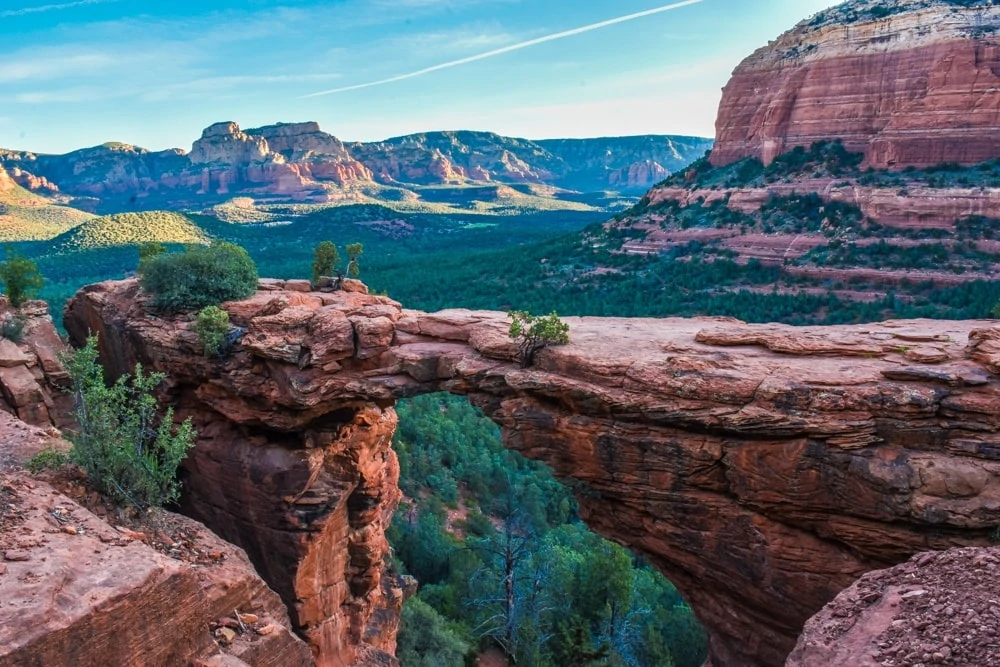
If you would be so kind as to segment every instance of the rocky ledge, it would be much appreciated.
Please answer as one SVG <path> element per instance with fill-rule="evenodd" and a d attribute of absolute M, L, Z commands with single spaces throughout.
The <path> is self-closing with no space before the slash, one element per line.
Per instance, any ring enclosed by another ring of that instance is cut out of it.
<path fill-rule="evenodd" d="M 504 313 L 455 311 L 428 314 L 404 309 L 387 297 L 355 293 L 313 293 L 305 281 L 266 281 L 252 299 L 223 305 L 245 334 L 227 359 L 204 359 L 188 317 L 165 319 L 150 314 L 136 282 L 94 284 L 78 293 L 66 309 L 66 327 L 78 342 L 89 329 L 100 334 L 104 360 L 123 371 L 137 361 L 170 374 L 166 396 L 200 427 L 201 437 L 185 468 L 187 512 L 246 550 L 259 571 L 292 609 L 292 622 L 330 664 L 349 664 L 359 645 L 391 652 L 394 630 L 372 624 L 386 604 L 383 530 L 398 497 L 390 438 L 395 421 L 392 405 L 400 397 L 441 390 L 466 395 L 502 427 L 506 445 L 550 464 L 561 478 L 575 480 L 582 516 L 595 530 L 644 554 L 678 586 L 710 633 L 710 653 L 715 666 L 783 665 L 807 619 L 864 573 L 899 563 L 918 552 L 984 544 L 1000 521 L 1000 329 L 992 322 L 902 321 L 856 326 L 807 328 L 747 324 L 731 319 L 634 319 L 570 318 L 571 344 L 541 351 L 533 368 L 519 368 Z"/>
<path fill-rule="evenodd" d="M 0 323 L 5 333 L 0 339 L 0 410 L 32 425 L 45 427 L 52 426 L 62 427 L 66 425 L 71 408 L 71 399 L 65 392 L 69 377 L 60 359 L 60 354 L 64 348 L 49 313 L 47 303 L 40 301 L 28 301 L 17 311 L 11 308 L 6 298 L 0 295 Z"/>
<path fill-rule="evenodd" d="M 0 667 L 71 667 L 104 665 L 222 667 L 282 667 L 314 664 L 308 645 L 291 632 L 286 607 L 255 571 L 244 553 L 191 519 L 164 512 L 158 519 L 159 531 L 182 532 L 191 546 L 169 555 L 147 544 L 147 535 L 109 524 L 105 515 L 96 514 L 50 484 L 28 476 L 19 466 L 41 449 L 66 449 L 69 443 L 6 415 L 0 421 Z"/>

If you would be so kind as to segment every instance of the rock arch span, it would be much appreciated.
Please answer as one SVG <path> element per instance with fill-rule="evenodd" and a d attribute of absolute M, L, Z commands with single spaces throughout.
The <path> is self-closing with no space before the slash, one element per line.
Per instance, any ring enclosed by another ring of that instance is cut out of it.
<path fill-rule="evenodd" d="M 982 543 L 1000 520 L 1000 331 L 989 323 L 916 320 L 857 326 L 798 328 L 714 318 L 670 319 L 570 318 L 572 343 L 541 352 L 533 369 L 517 366 L 503 313 L 451 311 L 430 314 L 407 310 L 387 297 L 345 292 L 311 292 L 305 281 L 265 281 L 249 300 L 224 304 L 234 322 L 248 331 L 227 360 L 204 359 L 188 319 L 151 316 L 134 280 L 86 287 L 67 305 L 65 325 L 77 343 L 90 331 L 100 334 L 103 360 L 121 372 L 138 362 L 169 374 L 165 395 L 200 429 L 200 441 L 186 465 L 186 511 L 247 551 L 264 578 L 281 595 L 321 665 L 379 664 L 393 651 L 401 584 L 387 574 L 384 530 L 399 499 L 391 440 L 396 399 L 437 390 L 466 395 L 501 426 L 507 446 L 547 463 L 564 479 L 574 479 L 583 517 L 594 530 L 643 554 L 679 588 L 709 632 L 711 658 L 715 666 L 782 665 L 805 621 L 862 573 L 898 562 L 919 551 Z"/>

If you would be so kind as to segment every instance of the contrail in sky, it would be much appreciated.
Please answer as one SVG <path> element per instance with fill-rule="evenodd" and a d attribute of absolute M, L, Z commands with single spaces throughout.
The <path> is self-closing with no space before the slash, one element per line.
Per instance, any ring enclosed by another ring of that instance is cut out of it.
<path fill-rule="evenodd" d="M 440 64 L 416 71 L 376 81 L 337 88 L 304 95 L 299 98 L 311 98 L 378 86 L 414 78 L 430 73 L 486 59 L 541 44 L 577 35 L 610 26 L 699 3 L 704 0 L 685 0 L 683 1 L 611 19 L 581 27 L 549 35 L 504 47 L 468 57 Z"/>
<path fill-rule="evenodd" d="M 0 18 L 16 17 L 31 14 L 72 8 L 80 6 L 102 4 L 122 1 L 120 0 L 74 0 L 74 1 L 26 8 L 0 11 Z"/>

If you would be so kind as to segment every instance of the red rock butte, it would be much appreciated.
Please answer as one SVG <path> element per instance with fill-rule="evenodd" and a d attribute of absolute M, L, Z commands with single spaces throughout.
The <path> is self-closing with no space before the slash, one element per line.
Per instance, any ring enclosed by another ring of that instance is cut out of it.
<path fill-rule="evenodd" d="M 100 334 L 104 362 L 123 372 L 138 361 L 170 375 L 164 396 L 199 427 L 199 441 L 185 465 L 185 511 L 246 551 L 263 578 L 288 605 L 291 626 L 311 644 L 318 665 L 347 665 L 392 652 L 396 631 L 389 619 L 401 593 L 387 574 L 384 530 L 398 499 L 396 460 L 388 444 L 396 421 L 392 405 L 401 397 L 442 390 L 465 395 L 501 426 L 506 446 L 549 464 L 560 478 L 575 480 L 582 517 L 594 530 L 641 553 L 678 586 L 708 631 L 714 667 L 783 665 L 807 619 L 866 572 L 900 563 L 917 552 L 983 544 L 1000 521 L 1000 330 L 990 321 L 900 321 L 832 328 L 752 325 L 729 319 L 641 319 L 569 318 L 571 344 L 542 350 L 532 368 L 519 367 L 503 313 L 456 310 L 429 314 L 405 309 L 387 297 L 354 292 L 311 292 L 306 281 L 265 281 L 249 300 L 223 304 L 244 334 L 227 359 L 205 359 L 187 317 L 163 318 L 150 313 L 135 281 L 87 286 L 67 306 L 65 325 L 77 343 L 90 331 Z"/>
<path fill-rule="evenodd" d="M 723 94 L 711 161 L 716 167 L 754 156 L 767 164 L 783 152 L 821 140 L 840 139 L 848 150 L 865 153 L 867 165 L 884 168 L 924 167 L 946 162 L 974 164 L 1000 156 L 1000 42 L 1000 7 L 990 4 L 963 6 L 942 0 L 882 1 L 863 0 L 838 6 L 802 23 L 745 59 L 736 69 Z"/>

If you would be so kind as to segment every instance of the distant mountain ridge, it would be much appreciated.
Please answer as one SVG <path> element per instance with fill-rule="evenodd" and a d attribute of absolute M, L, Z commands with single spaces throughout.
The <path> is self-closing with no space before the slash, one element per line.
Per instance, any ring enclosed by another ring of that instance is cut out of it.
<path fill-rule="evenodd" d="M 419 133 L 375 142 L 346 143 L 322 130 L 316 122 L 284 123 L 243 130 L 235 121 L 209 125 L 187 153 L 179 148 L 155 152 L 116 141 L 56 156 L 0 149 L 0 165 L 23 172 L 69 196 L 102 198 L 155 198 L 158 205 L 174 209 L 243 194 L 273 199 L 314 202 L 336 201 L 344 196 L 344 191 L 369 186 L 418 187 L 491 183 L 544 185 L 586 192 L 606 190 L 641 192 L 701 156 L 713 143 L 709 138 L 652 135 L 614 138 L 534 140 L 505 137 L 489 132 L 464 131 Z"/>

